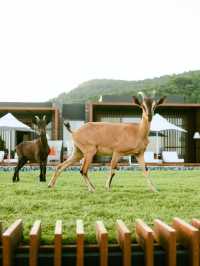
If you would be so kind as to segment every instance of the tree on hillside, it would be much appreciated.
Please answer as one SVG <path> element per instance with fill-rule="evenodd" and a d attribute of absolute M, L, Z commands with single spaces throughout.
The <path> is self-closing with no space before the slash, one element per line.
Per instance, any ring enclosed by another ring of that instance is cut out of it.
<path fill-rule="evenodd" d="M 170 95 L 180 95 L 185 97 L 186 102 L 191 102 L 195 103 L 200 102 L 200 71 L 191 71 L 176 75 L 175 74 L 170 76 L 168 75 L 157 78 L 135 81 L 112 80 L 104 79 L 100 80 L 96 79 L 96 80 L 87 81 L 81 84 L 76 88 L 72 90 L 68 93 L 63 93 L 57 97 L 51 100 L 60 105 L 63 103 L 83 103 L 89 100 L 97 100 L 100 95 L 136 95 L 138 91 L 143 91 L 147 94 L 151 95 L 155 89 L 157 96 Z"/>

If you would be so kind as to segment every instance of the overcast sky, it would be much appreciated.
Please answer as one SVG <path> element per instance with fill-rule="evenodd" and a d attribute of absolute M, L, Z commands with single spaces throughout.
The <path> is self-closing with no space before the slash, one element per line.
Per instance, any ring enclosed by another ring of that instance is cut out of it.
<path fill-rule="evenodd" d="M 75 88 L 79 84 L 87 80 L 99 78 L 134 80 L 157 77 L 162 75 L 200 69 L 200 0 L 82 0 L 67 0 L 63 1 L 37 0 L 31 1 L 12 0 L 1 0 L 0 5 L 0 101 L 44 101 Z"/>

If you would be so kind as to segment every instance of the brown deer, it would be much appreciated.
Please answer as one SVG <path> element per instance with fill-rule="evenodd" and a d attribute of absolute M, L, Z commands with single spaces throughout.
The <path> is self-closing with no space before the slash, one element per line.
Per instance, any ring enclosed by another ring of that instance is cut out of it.
<path fill-rule="evenodd" d="M 88 187 L 89 191 L 94 191 L 95 189 L 88 176 L 88 169 L 93 159 L 94 155 L 112 155 L 110 175 L 106 183 L 107 189 L 110 189 L 112 180 L 115 174 L 115 169 L 117 168 L 117 164 L 121 156 L 134 155 L 140 165 L 144 169 L 144 174 L 151 190 L 156 192 L 156 190 L 149 176 L 147 168 L 144 161 L 144 153 L 149 142 L 148 137 L 150 129 L 150 124 L 155 108 L 164 102 L 165 97 L 163 97 L 157 101 L 150 97 L 146 97 L 143 93 L 139 93 L 143 96 L 141 102 L 137 97 L 133 96 L 133 103 L 142 109 L 142 120 L 138 123 L 118 123 L 96 122 L 91 122 L 87 123 L 74 132 L 71 131 L 69 123 L 65 124 L 69 131 L 71 132 L 74 144 L 74 151 L 70 158 L 63 162 L 57 165 L 56 170 L 51 179 L 48 186 L 53 187 L 59 174 L 60 174 L 62 170 L 79 161 L 83 158 L 83 163 L 80 171 Z"/>
<path fill-rule="evenodd" d="M 47 122 L 45 116 L 41 119 L 37 116 L 35 116 L 37 129 L 39 136 L 37 139 L 30 141 L 24 141 L 16 146 L 16 150 L 18 157 L 18 163 L 15 169 L 13 177 L 13 182 L 15 182 L 19 181 L 19 170 L 25 165 L 27 161 L 34 162 L 39 162 L 40 166 L 40 181 L 45 183 L 46 179 L 46 170 L 47 158 L 49 153 L 49 149 L 48 142 L 46 136 L 46 128 Z"/>

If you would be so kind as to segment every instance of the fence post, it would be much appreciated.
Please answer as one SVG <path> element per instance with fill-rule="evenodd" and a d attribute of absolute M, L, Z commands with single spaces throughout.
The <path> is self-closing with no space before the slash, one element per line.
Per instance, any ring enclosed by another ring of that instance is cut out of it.
<path fill-rule="evenodd" d="M 148 266 L 152 266 L 154 265 L 154 261 L 153 244 L 154 239 L 153 234 L 153 230 L 146 224 L 140 219 L 137 219 L 136 222 L 136 237 L 138 242 L 144 250 L 145 254 L 145 265 Z"/>
<path fill-rule="evenodd" d="M 54 240 L 54 265 L 57 266 L 61 266 L 62 262 L 62 222 L 63 221 L 60 220 L 56 221 L 55 230 L 54 235 L 55 233 Z"/>
<path fill-rule="evenodd" d="M 81 220 L 77 220 L 76 223 L 76 230 L 77 242 L 76 240 L 77 245 L 76 264 L 78 266 L 83 266 L 84 264 L 84 230 L 83 221 Z"/>
<path fill-rule="evenodd" d="M 11 266 L 12 264 L 13 259 L 14 255 L 14 252 L 21 239 L 22 235 L 23 227 L 22 220 L 20 219 L 18 220 L 17 220 L 4 232 L 2 236 L 3 254 L 3 266 Z"/>
<path fill-rule="evenodd" d="M 38 264 L 38 253 L 40 245 L 41 229 L 41 221 L 39 220 L 37 220 L 32 227 L 32 228 L 29 235 L 30 237 L 29 257 L 29 265 L 32 266 L 37 266 Z"/>
<path fill-rule="evenodd" d="M 199 231 L 193 226 L 178 218 L 174 218 L 173 221 L 173 226 L 175 229 L 177 233 L 177 239 L 181 244 L 189 249 L 189 254 L 190 266 L 195 266 L 199 265 Z"/>
<path fill-rule="evenodd" d="M 126 266 L 131 266 L 131 235 L 129 230 L 125 224 L 122 220 L 117 220 L 116 223 L 117 235 L 117 239 L 120 246 L 122 250 L 123 256 L 123 265 Z"/>
<path fill-rule="evenodd" d="M 155 238 L 160 245 L 165 249 L 166 253 L 166 265 L 169 266 L 175 266 L 176 264 L 176 231 L 170 226 L 158 219 L 157 218 L 154 222 L 154 234 Z"/>
<path fill-rule="evenodd" d="M 97 221 L 96 224 L 96 235 L 97 241 L 99 245 L 100 251 L 100 266 L 107 266 L 108 264 L 108 235 L 107 230 L 106 230 L 102 221 Z"/>

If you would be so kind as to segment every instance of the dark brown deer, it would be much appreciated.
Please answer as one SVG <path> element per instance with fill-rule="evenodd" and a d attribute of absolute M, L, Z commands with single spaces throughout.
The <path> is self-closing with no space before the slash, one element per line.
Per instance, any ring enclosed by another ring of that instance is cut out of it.
<path fill-rule="evenodd" d="M 24 141 L 16 146 L 16 150 L 18 157 L 18 163 L 15 169 L 13 177 L 13 182 L 15 182 L 19 181 L 19 170 L 28 162 L 26 161 L 35 162 L 39 162 L 40 166 L 40 175 L 39 177 L 41 182 L 45 182 L 46 180 L 46 169 L 47 159 L 49 152 L 50 148 L 49 150 L 48 142 L 46 136 L 46 128 L 47 122 L 45 116 L 41 119 L 37 116 L 35 116 L 36 120 L 35 120 L 39 136 L 37 139 L 30 141 Z"/>
<path fill-rule="evenodd" d="M 90 122 L 84 125 L 75 132 L 71 131 L 69 124 L 65 125 L 71 133 L 74 143 L 74 151 L 71 157 L 67 160 L 57 165 L 56 170 L 49 183 L 49 187 L 53 187 L 59 174 L 62 170 L 79 161 L 83 158 L 83 163 L 80 171 L 83 176 L 90 192 L 95 190 L 95 189 L 88 176 L 88 168 L 92 161 L 95 154 L 100 155 L 112 155 L 110 175 L 106 183 L 106 187 L 110 190 L 111 183 L 120 157 L 128 155 L 134 155 L 141 166 L 150 188 L 153 191 L 157 191 L 156 190 L 149 176 L 147 168 L 144 161 L 144 153 L 149 142 L 148 138 L 150 129 L 150 125 L 155 108 L 164 102 L 165 97 L 164 97 L 157 101 L 150 97 L 146 97 L 141 92 L 142 98 L 141 102 L 137 97 L 133 96 L 133 103 L 142 109 L 142 120 L 138 123 L 117 123 L 95 122 Z"/>

